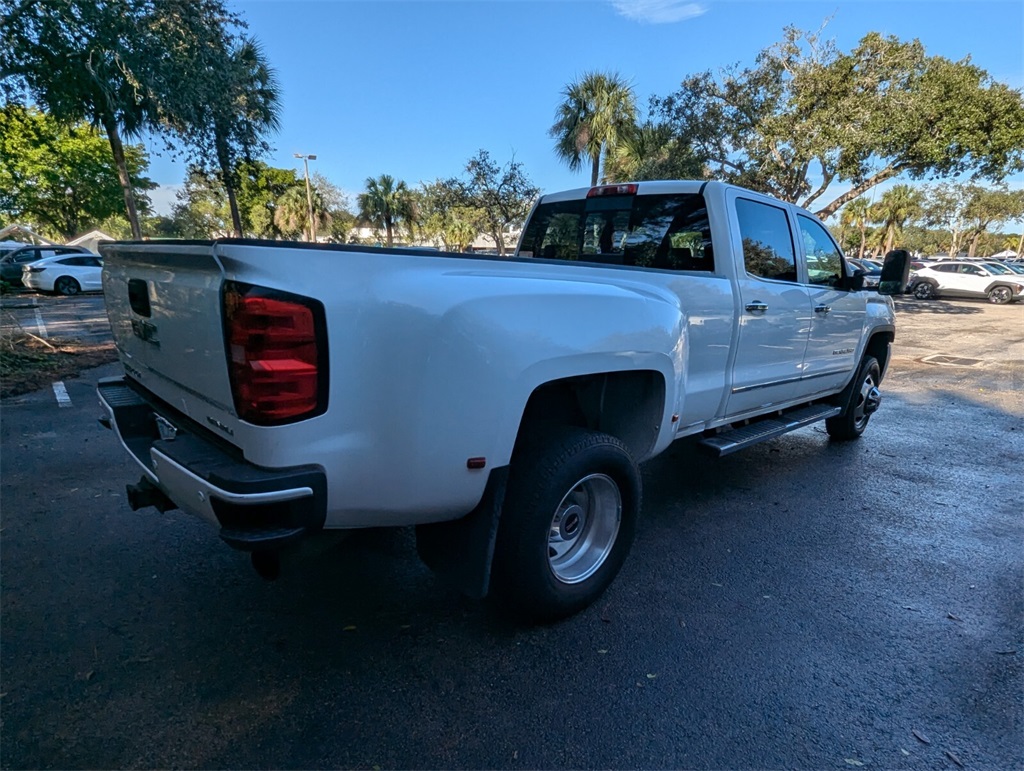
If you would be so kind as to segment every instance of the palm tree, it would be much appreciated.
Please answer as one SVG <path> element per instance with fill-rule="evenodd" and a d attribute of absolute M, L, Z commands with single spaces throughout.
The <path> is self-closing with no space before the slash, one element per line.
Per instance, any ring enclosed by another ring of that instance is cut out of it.
<path fill-rule="evenodd" d="M 898 185 L 885 192 L 877 202 L 869 207 L 869 216 L 871 220 L 882 224 L 885 230 L 884 249 L 883 253 L 887 253 L 892 249 L 897 233 L 907 221 L 919 217 L 922 212 L 923 197 L 920 192 L 908 185 Z"/>
<path fill-rule="evenodd" d="M 213 137 L 221 179 L 226 191 L 235 235 L 243 236 L 243 229 L 236 194 L 239 185 L 238 174 L 238 160 L 250 160 L 254 150 L 265 148 L 264 135 L 278 131 L 280 124 L 280 91 L 275 72 L 270 66 L 261 45 L 253 37 L 245 37 L 228 55 L 227 65 L 229 69 L 225 94 L 213 106 Z"/>
<path fill-rule="evenodd" d="M 700 176 L 702 170 L 689 151 L 681 149 L 674 138 L 672 128 L 667 124 L 658 124 L 647 121 L 621 135 L 616 145 L 605 153 L 605 181 L 612 182 L 633 180 L 678 179 Z"/>
<path fill-rule="evenodd" d="M 591 161 L 591 186 L 598 185 L 601 157 L 613 151 L 621 138 L 636 126 L 636 99 L 631 85 L 616 73 L 590 72 L 563 89 L 563 100 L 556 109 L 555 121 L 548 134 L 555 139 L 555 153 L 574 171 L 580 170 L 586 158 Z"/>
<path fill-rule="evenodd" d="M 860 233 L 858 259 L 863 258 L 866 242 L 865 236 L 869 215 L 870 204 L 867 198 L 859 197 L 847 203 L 843 208 L 841 215 L 841 222 L 846 226 L 856 227 Z"/>
<path fill-rule="evenodd" d="M 392 247 L 395 227 L 403 223 L 407 226 L 411 234 L 415 219 L 412 195 L 404 181 L 397 181 L 390 175 L 384 174 L 377 178 L 366 178 L 366 192 L 359 195 L 357 199 L 361 218 L 376 228 L 385 230 L 387 246 Z"/>
<path fill-rule="evenodd" d="M 309 233 L 309 208 L 304 185 L 300 186 L 296 185 L 287 189 L 276 201 L 273 218 L 274 224 L 282 236 L 293 239 Z M 324 231 L 330 226 L 331 217 L 325 209 L 323 199 L 316 187 L 311 187 L 312 207 L 317 229 Z"/>

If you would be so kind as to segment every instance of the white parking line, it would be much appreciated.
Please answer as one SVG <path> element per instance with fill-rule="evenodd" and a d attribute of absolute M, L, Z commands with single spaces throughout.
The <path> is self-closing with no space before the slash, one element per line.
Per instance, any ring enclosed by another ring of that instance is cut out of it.
<path fill-rule="evenodd" d="M 36 306 L 35 313 L 36 326 L 40 337 L 44 339 L 48 337 L 47 331 L 40 309 Z"/>
<path fill-rule="evenodd" d="M 51 384 L 59 407 L 64 408 L 73 406 L 64 384 L 62 381 L 58 381 Z"/>

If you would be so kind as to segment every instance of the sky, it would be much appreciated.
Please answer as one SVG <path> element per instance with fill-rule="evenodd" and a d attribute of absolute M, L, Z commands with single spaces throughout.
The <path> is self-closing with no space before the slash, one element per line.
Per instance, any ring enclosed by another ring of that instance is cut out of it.
<path fill-rule="evenodd" d="M 922 42 L 927 53 L 957 60 L 968 57 L 998 80 L 1018 89 L 1024 88 L 1024 4 L 1017 0 L 802 0 L 795 2 L 732 0 L 335 0 L 234 0 L 231 5 L 248 23 L 248 32 L 258 38 L 277 74 L 282 95 L 281 131 L 270 139 L 273 151 L 267 161 L 274 166 L 303 170 L 294 153 L 317 155 L 310 165 L 349 195 L 352 204 L 368 178 L 388 173 L 411 186 L 461 174 L 467 160 L 483 148 L 501 165 L 515 157 L 532 181 L 546 192 L 589 185 L 589 170 L 573 172 L 555 156 L 549 131 L 563 88 L 589 71 L 616 71 L 631 82 L 644 109 L 652 95 L 669 95 L 687 75 L 737 64 L 752 65 L 758 52 L 781 39 L 786 25 L 814 31 L 828 21 L 823 34 L 847 52 L 870 30 Z M 167 214 L 185 175 L 184 162 L 158 153 L 158 143 L 152 141 L 150 177 L 162 187 L 150 194 L 157 212 Z M 1010 182 L 1024 188 L 1024 174 Z"/>

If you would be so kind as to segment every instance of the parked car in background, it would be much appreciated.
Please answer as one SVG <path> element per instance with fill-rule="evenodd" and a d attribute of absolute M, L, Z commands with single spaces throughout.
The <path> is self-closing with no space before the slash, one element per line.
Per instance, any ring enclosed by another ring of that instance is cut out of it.
<path fill-rule="evenodd" d="M 872 260 L 853 258 L 847 260 L 847 262 L 864 273 L 864 288 L 868 290 L 877 290 L 881 279 L 882 268 L 880 264 Z"/>
<path fill-rule="evenodd" d="M 991 303 L 1004 304 L 1020 298 L 1024 288 L 1024 281 L 1015 275 L 1006 275 L 998 274 L 981 263 L 964 261 L 946 261 L 917 270 L 912 280 L 912 292 L 917 299 L 925 300 L 940 297 L 966 297 L 987 298 Z"/>
<path fill-rule="evenodd" d="M 76 246 L 50 246 L 23 245 L 0 256 L 0 279 L 16 286 L 22 286 L 23 267 L 28 264 L 33 263 L 42 259 L 56 256 L 76 254 L 96 256 L 84 248 Z"/>
<path fill-rule="evenodd" d="M 28 288 L 46 292 L 54 292 L 65 295 L 74 295 L 84 291 L 98 291 L 102 289 L 101 273 L 103 265 L 102 258 L 87 252 L 68 255 L 54 255 L 24 265 L 22 271 L 22 284 Z"/>
<path fill-rule="evenodd" d="M 977 263 L 996 275 L 1011 276 L 1016 275 L 1016 272 L 1006 264 L 995 260 L 987 260 Z"/>

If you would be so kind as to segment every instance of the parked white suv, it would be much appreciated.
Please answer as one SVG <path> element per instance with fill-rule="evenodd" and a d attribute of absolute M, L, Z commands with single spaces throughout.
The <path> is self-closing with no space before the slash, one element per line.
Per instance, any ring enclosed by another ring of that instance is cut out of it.
<path fill-rule="evenodd" d="M 913 293 L 916 298 L 924 300 L 940 297 L 964 297 L 987 298 L 991 303 L 1004 304 L 1019 299 L 1024 291 L 1024 279 L 1017 276 L 998 275 L 985 265 L 966 261 L 944 261 L 917 270 L 913 279 Z"/>

